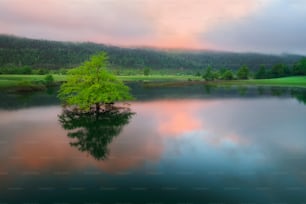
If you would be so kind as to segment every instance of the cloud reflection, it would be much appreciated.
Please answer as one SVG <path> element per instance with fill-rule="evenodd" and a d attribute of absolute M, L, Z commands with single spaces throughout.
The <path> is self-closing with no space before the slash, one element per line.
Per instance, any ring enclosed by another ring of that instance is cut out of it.
<path fill-rule="evenodd" d="M 299 124 L 305 120 L 300 112 L 305 112 L 304 105 L 296 103 L 291 103 L 294 99 L 279 100 L 275 99 L 237 100 L 178 100 L 143 102 L 134 102 L 131 106 L 133 111 L 137 113 L 130 122 L 122 131 L 109 145 L 109 158 L 104 161 L 97 161 L 90 156 L 70 146 L 71 139 L 66 136 L 67 132 L 62 129 L 57 121 L 57 116 L 61 111 L 60 107 L 33 108 L 24 110 L 12 111 L 1 111 L 0 115 L 9 119 L 0 121 L 2 141 L 0 152 L 0 171 L 10 171 L 16 169 L 21 169 L 25 171 L 75 171 L 94 167 L 109 173 L 117 173 L 123 171 L 127 171 L 137 168 L 144 168 L 145 164 L 157 164 L 169 154 L 174 153 L 178 156 L 192 153 L 184 149 L 188 146 L 197 149 L 199 155 L 213 154 L 221 160 L 231 161 L 233 154 L 241 159 L 240 163 L 252 161 L 252 168 L 260 168 L 259 162 L 263 159 L 282 163 L 282 155 L 306 155 L 305 149 L 306 141 L 302 137 L 301 133 L 306 132 L 306 127 Z M 274 110 L 282 110 L 276 112 L 270 113 Z M 275 153 L 270 154 L 271 150 Z"/>

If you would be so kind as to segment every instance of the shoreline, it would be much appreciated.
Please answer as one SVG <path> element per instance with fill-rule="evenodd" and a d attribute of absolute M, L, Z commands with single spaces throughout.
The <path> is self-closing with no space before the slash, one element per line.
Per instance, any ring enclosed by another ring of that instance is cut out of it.
<path fill-rule="evenodd" d="M 139 75 L 132 75 L 130 76 L 117 76 L 118 78 L 127 83 L 134 82 L 141 82 L 145 84 L 145 86 L 149 87 L 153 86 L 154 87 L 179 86 L 198 84 L 217 86 L 229 86 L 233 85 L 244 86 L 272 86 L 287 87 L 306 88 L 306 76 L 300 76 L 288 77 L 269 79 L 259 79 L 237 80 L 228 80 L 205 81 L 200 77 L 188 75 L 151 75 L 147 76 Z M 0 91 L 7 90 L 24 92 L 31 91 L 39 91 L 43 90 L 47 88 L 43 83 L 44 75 L 0 75 Z M 59 85 L 59 84 L 64 82 L 66 77 L 65 75 L 53 75 L 55 85 Z"/>

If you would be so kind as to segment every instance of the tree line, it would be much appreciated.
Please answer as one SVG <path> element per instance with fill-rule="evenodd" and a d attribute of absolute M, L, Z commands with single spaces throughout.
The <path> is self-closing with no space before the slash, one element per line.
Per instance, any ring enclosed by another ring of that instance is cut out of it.
<path fill-rule="evenodd" d="M 288 66 L 284 64 L 276 64 L 269 68 L 264 65 L 260 65 L 259 69 L 253 72 L 252 73 L 247 65 L 245 65 L 241 66 L 236 72 L 232 70 L 227 68 L 223 68 L 219 70 L 215 69 L 214 69 L 210 66 L 207 67 L 202 74 L 202 78 L 206 80 L 206 81 L 217 80 L 228 80 L 239 79 L 243 80 L 251 78 L 258 79 L 264 79 L 284 77 L 293 76 L 301 76 L 306 75 L 306 58 L 303 58 L 297 62 L 291 67 Z M 201 73 L 198 72 L 197 75 L 201 77 Z"/>
<path fill-rule="evenodd" d="M 13 72 L 28 73 L 30 68 L 37 72 L 44 72 L 38 69 L 58 70 L 70 68 L 79 66 L 83 62 L 89 59 L 93 55 L 99 52 L 104 51 L 108 53 L 109 57 L 109 66 L 114 70 L 119 70 L 144 69 L 146 66 L 152 70 L 176 70 L 185 73 L 201 71 L 205 67 L 211 66 L 219 70 L 225 67 L 234 71 L 244 64 L 252 71 L 256 71 L 262 65 L 267 68 L 271 68 L 276 64 L 284 64 L 290 68 L 304 56 L 287 54 L 281 55 L 270 55 L 250 53 L 215 52 L 209 51 L 173 51 L 151 49 L 129 48 L 123 48 L 101 44 L 87 43 L 59 42 L 55 41 L 39 40 L 22 38 L 4 35 L 0 35 L 0 71 L 3 73 Z"/>

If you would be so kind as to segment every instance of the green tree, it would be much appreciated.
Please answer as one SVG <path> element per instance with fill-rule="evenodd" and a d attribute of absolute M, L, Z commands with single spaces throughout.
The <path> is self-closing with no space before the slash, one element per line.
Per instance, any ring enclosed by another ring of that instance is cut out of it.
<path fill-rule="evenodd" d="M 219 79 L 223 80 L 221 79 L 225 79 L 223 78 L 225 73 L 228 69 L 224 67 L 220 69 L 219 72 Z"/>
<path fill-rule="evenodd" d="M 214 71 L 213 72 L 213 78 L 218 80 L 219 78 L 220 80 L 221 73 L 220 75 L 220 71 L 216 70 Z"/>
<path fill-rule="evenodd" d="M 150 69 L 151 68 L 148 67 L 144 68 L 143 72 L 145 76 L 146 76 L 150 75 Z"/>
<path fill-rule="evenodd" d="M 264 65 L 261 65 L 259 69 L 256 71 L 255 76 L 256 79 L 262 79 L 267 78 L 267 73 L 266 69 Z"/>
<path fill-rule="evenodd" d="M 240 79 L 248 79 L 250 73 L 249 72 L 249 68 L 245 65 L 244 65 L 238 69 L 237 74 L 237 78 Z"/>
<path fill-rule="evenodd" d="M 203 79 L 205 79 L 206 81 L 210 81 L 214 80 L 214 74 L 212 70 L 212 67 L 210 66 L 208 66 L 204 72 L 203 77 L 202 75 Z"/>
<path fill-rule="evenodd" d="M 90 60 L 85 62 L 79 67 L 69 70 L 67 74 L 67 82 L 62 85 L 59 91 L 58 97 L 64 102 L 68 105 L 74 105 L 83 110 L 89 110 L 95 104 L 96 113 L 100 111 L 100 106 L 103 105 L 112 104 L 117 101 L 120 101 L 132 99 L 132 97 L 129 92 L 129 88 L 125 85 L 124 85 L 122 81 L 118 79 L 112 74 L 107 71 L 108 61 L 108 56 L 104 51 L 98 54 L 91 57 Z"/>
<path fill-rule="evenodd" d="M 49 75 L 46 75 L 44 79 L 46 86 L 50 86 L 54 83 L 54 79 L 52 75 L 51 74 L 47 74 Z"/>
<path fill-rule="evenodd" d="M 270 76 L 273 78 L 276 78 L 285 76 L 285 70 L 286 68 L 284 64 L 277 64 L 273 66 L 270 72 Z"/>
<path fill-rule="evenodd" d="M 233 80 L 234 78 L 232 70 L 228 69 L 223 73 L 222 78 L 222 79 L 227 80 Z"/>
<path fill-rule="evenodd" d="M 59 74 L 63 75 L 67 74 L 67 69 L 62 68 L 59 70 Z"/>
<path fill-rule="evenodd" d="M 293 70 L 293 74 L 296 75 L 306 75 L 306 58 L 302 58 L 300 61 L 295 64 L 294 63 Z"/>
<path fill-rule="evenodd" d="M 32 74 L 32 68 L 28 66 L 23 66 L 25 67 L 21 67 L 19 72 L 21 73 L 19 74 Z"/>

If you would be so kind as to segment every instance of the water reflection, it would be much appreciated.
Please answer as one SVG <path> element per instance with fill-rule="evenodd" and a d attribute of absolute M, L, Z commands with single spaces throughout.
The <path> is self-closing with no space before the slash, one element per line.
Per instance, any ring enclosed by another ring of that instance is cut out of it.
<path fill-rule="evenodd" d="M 43 106 L 32 104 L 35 108 L 11 110 L 0 110 L 0 203 L 23 203 L 27 202 L 38 203 L 96 203 L 102 200 L 106 203 L 217 203 L 301 203 L 305 202 L 306 186 L 306 140 L 305 136 L 306 128 L 305 89 L 287 88 L 281 91 L 267 87 L 246 87 L 245 95 L 241 96 L 237 87 L 207 87 L 200 85 L 188 87 L 154 88 L 143 90 L 135 90 L 138 101 L 131 102 L 131 107 L 137 114 L 113 114 L 91 115 L 62 112 L 61 106 Z M 13 97 L 7 97 L 1 102 L 11 105 Z M 90 157 L 83 156 L 86 152 Z"/>
<path fill-rule="evenodd" d="M 75 111 L 72 111 L 65 109 L 61 115 L 59 115 L 59 121 L 64 129 L 69 131 L 67 136 L 71 138 L 76 139 L 76 141 L 70 143 L 71 146 L 75 147 L 82 152 L 86 152 L 98 160 L 102 160 L 106 159 L 109 153 L 108 146 L 112 141 L 114 137 L 118 136 L 122 130 L 124 126 L 128 124 L 133 114 L 127 107 L 123 109 L 115 109 L 98 113 L 93 113 L 91 112 L 87 113 Z"/>
<path fill-rule="evenodd" d="M 306 91 L 301 91 L 298 89 L 291 89 L 291 96 L 295 98 L 300 102 L 306 105 Z"/>
<path fill-rule="evenodd" d="M 271 98 L 276 97 L 289 98 L 293 97 L 302 103 L 306 103 L 306 88 L 296 88 L 276 87 L 254 86 L 219 86 L 213 85 L 191 84 L 186 84 L 183 86 L 159 86 L 147 87 L 144 85 L 137 83 L 129 84 L 133 95 L 139 101 L 156 100 L 165 98 L 170 99 L 196 99 L 200 98 L 205 99 L 237 98 Z M 19 109 L 42 106 L 60 105 L 60 103 L 56 96 L 57 91 L 54 89 L 49 89 L 44 92 L 40 92 L 21 94 L 14 93 L 0 92 L 0 109 L 9 110 Z"/>

